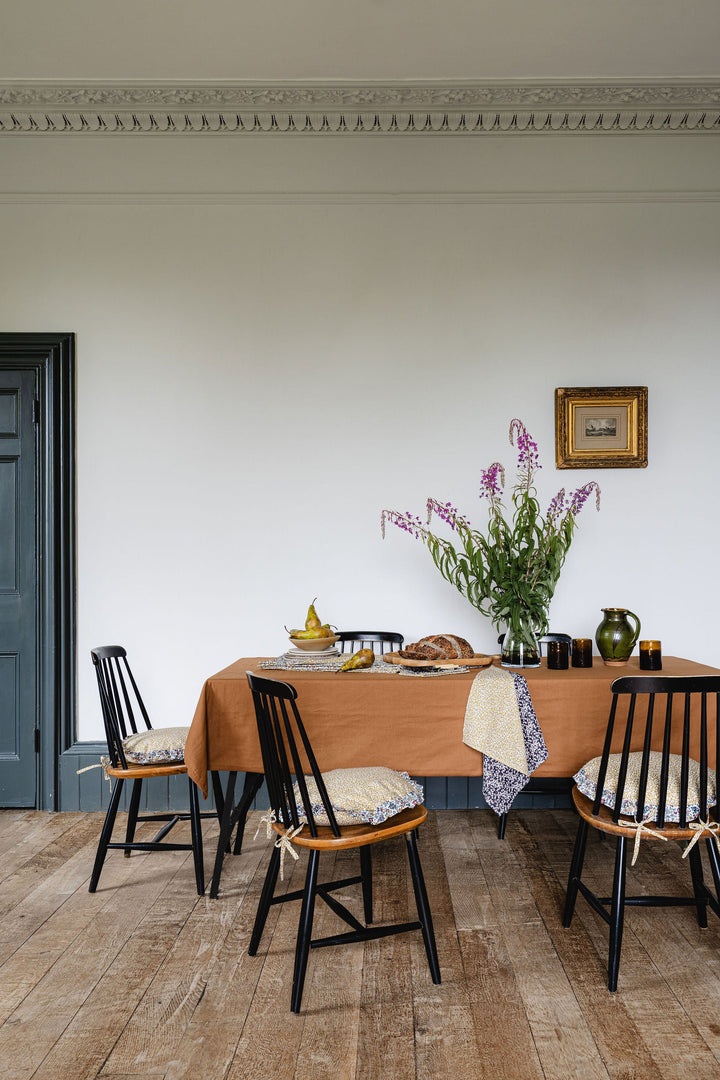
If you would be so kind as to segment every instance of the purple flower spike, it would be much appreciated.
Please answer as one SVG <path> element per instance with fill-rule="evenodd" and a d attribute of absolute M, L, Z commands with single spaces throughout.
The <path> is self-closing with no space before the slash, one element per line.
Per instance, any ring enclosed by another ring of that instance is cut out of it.
<path fill-rule="evenodd" d="M 553 521 L 563 513 L 566 508 L 565 503 L 566 493 L 564 488 L 561 488 L 549 505 L 548 510 L 548 520 Z"/>
<path fill-rule="evenodd" d="M 515 438 L 517 439 L 518 457 L 518 464 L 526 467 L 530 472 L 540 468 L 538 446 L 531 438 L 525 426 L 518 418 L 511 420 L 509 435 L 511 445 L 515 445 Z"/>
<path fill-rule="evenodd" d="M 431 521 L 432 515 L 434 513 L 450 526 L 455 531 L 469 527 L 469 522 L 449 501 L 443 505 L 433 498 L 428 498 L 427 503 L 427 524 L 429 525 Z"/>
<path fill-rule="evenodd" d="M 584 505 L 591 493 L 595 491 L 596 510 L 600 509 L 600 490 L 598 485 L 594 480 L 587 484 L 577 489 L 570 498 L 569 511 L 573 516 L 577 515 Z"/>
<path fill-rule="evenodd" d="M 488 469 L 481 472 L 480 497 L 486 497 L 490 499 L 496 498 L 501 496 L 503 492 L 505 481 L 505 473 L 503 467 L 499 462 L 494 462 Z"/>
<path fill-rule="evenodd" d="M 418 539 L 422 537 L 424 530 L 423 525 L 419 517 L 413 514 L 409 511 L 404 514 L 396 511 L 384 510 L 381 515 L 381 530 L 383 538 L 385 537 L 386 522 L 389 522 L 402 530 L 410 533 L 414 538 Z"/>

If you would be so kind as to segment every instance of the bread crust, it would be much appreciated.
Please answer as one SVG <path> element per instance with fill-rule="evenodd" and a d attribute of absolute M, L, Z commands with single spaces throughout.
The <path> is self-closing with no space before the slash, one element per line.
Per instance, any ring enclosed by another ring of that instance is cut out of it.
<path fill-rule="evenodd" d="M 399 651 L 399 655 L 404 659 L 427 660 L 471 659 L 474 655 L 474 650 L 467 640 L 457 635 L 445 634 L 437 634 L 422 638 Z"/>

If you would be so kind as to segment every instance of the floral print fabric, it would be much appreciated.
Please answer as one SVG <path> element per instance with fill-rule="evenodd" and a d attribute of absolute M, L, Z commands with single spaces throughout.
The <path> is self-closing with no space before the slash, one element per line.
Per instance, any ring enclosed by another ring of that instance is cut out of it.
<path fill-rule="evenodd" d="M 656 820 L 660 788 L 661 752 L 651 752 L 649 756 L 649 772 L 643 810 L 638 816 L 637 802 L 642 756 L 640 752 L 629 754 L 628 767 L 621 805 L 621 813 L 639 820 Z M 670 755 L 665 814 L 665 821 L 676 822 L 680 821 L 680 807 L 681 755 Z M 597 782 L 601 758 L 597 756 L 584 765 L 574 777 L 579 790 L 589 799 L 595 799 Z M 603 787 L 602 804 L 611 809 L 615 808 L 621 754 L 614 754 L 609 756 L 608 767 Z M 687 805 L 687 820 L 691 821 L 700 815 L 699 766 L 692 758 L 689 763 L 689 771 Z M 716 804 L 716 775 L 714 770 L 708 770 L 708 807 Z"/>
<path fill-rule="evenodd" d="M 386 767 L 361 767 L 333 770 L 323 773 L 323 778 L 338 825 L 380 824 L 405 809 L 420 805 L 423 801 L 423 788 L 405 772 L 399 772 Z M 313 816 L 317 825 L 325 825 L 329 823 L 316 783 L 311 776 L 305 776 Z M 307 821 L 297 783 L 293 787 L 300 821 Z"/>

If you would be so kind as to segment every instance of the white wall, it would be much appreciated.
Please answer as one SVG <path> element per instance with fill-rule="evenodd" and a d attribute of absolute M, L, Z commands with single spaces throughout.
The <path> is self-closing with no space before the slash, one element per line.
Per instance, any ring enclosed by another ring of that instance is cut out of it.
<path fill-rule="evenodd" d="M 644 636 L 661 637 L 665 651 L 718 665 L 717 507 L 720 206 L 717 194 L 717 140 L 692 136 L 467 139 L 32 138 L 4 141 L 0 175 L 0 328 L 6 331 L 73 331 L 77 334 L 79 739 L 102 735 L 87 651 L 94 645 L 122 641 L 133 657 L 157 723 L 190 722 L 204 677 L 243 655 L 277 654 L 287 645 L 283 624 L 298 625 L 315 595 L 321 617 L 338 625 L 399 629 L 408 637 L 440 631 L 461 633 L 480 651 L 492 650 L 496 632 L 435 571 L 423 547 L 395 529 L 382 541 L 378 520 L 384 507 L 422 511 L 427 495 L 451 500 L 480 524 L 485 515 L 477 494 L 480 469 L 496 459 L 514 465 L 506 431 L 511 417 L 521 417 L 541 446 L 540 498 L 595 477 L 603 490 L 601 513 L 587 504 L 551 609 L 552 628 L 591 637 L 606 605 L 627 606 L 640 615 Z M 554 467 L 554 387 L 628 384 L 649 386 L 649 467 L 644 470 L 556 471 Z"/>
<path fill-rule="evenodd" d="M 4 6 L 0 56 L 2 78 L 139 79 L 258 79 L 555 78 L 707 76 L 717 71 L 717 46 L 720 18 L 716 0 L 636 0 L 534 0 L 442 0 L 302 0 L 180 0 L 123 0 L 123 4 L 81 0 L 25 0 Z"/>

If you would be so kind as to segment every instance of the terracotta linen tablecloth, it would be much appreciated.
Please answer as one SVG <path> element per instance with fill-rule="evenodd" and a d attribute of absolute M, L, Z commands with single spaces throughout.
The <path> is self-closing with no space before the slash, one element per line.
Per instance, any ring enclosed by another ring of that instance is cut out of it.
<path fill-rule="evenodd" d="M 205 681 L 184 751 L 189 774 L 207 797 L 207 770 L 263 773 L 253 705 L 246 677 L 247 670 L 293 684 L 298 692 L 298 706 L 322 770 L 368 765 L 382 765 L 418 776 L 482 776 L 482 755 L 462 742 L 463 725 L 468 696 L 476 671 L 437 678 L 415 678 L 364 671 L 344 673 L 307 671 L 260 671 L 258 657 L 240 659 Z M 536 770 L 534 776 L 570 777 L 591 757 L 601 752 L 611 699 L 610 686 L 615 677 L 640 674 L 638 657 L 632 657 L 624 667 L 608 667 L 596 656 L 591 669 L 546 670 L 545 660 L 539 669 L 522 669 L 549 753 L 546 761 Z M 718 669 L 675 657 L 663 657 L 662 675 L 717 675 Z"/>

